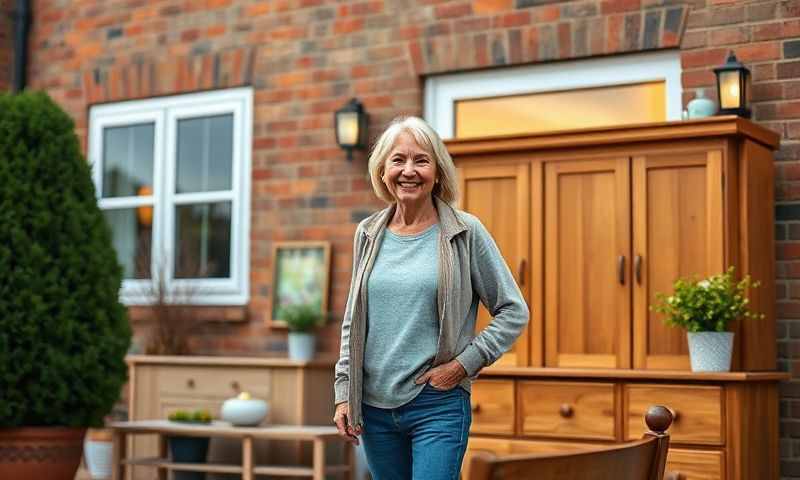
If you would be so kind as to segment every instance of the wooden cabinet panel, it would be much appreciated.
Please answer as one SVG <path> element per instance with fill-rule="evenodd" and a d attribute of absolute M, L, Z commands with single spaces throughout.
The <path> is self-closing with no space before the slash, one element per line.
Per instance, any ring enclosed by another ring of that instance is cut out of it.
<path fill-rule="evenodd" d="M 529 165 L 525 163 L 516 165 L 478 166 L 466 165 L 459 168 L 459 176 L 461 184 L 460 208 L 478 217 L 493 237 L 513 274 L 526 300 L 530 305 L 530 288 L 527 271 L 530 267 L 529 253 L 530 249 L 530 194 Z M 518 339 L 512 348 L 494 364 L 500 366 L 527 366 L 529 361 L 529 337 L 527 329 Z M 491 317 L 486 309 L 480 304 L 475 331 L 480 331 L 490 323 Z"/>
<path fill-rule="evenodd" d="M 665 474 L 672 474 L 678 476 L 672 478 L 678 480 L 720 480 L 725 478 L 725 457 L 724 452 L 720 451 L 692 450 L 676 448 L 670 448 L 668 452 Z"/>
<path fill-rule="evenodd" d="M 615 397 L 613 384 L 521 381 L 518 386 L 519 390 L 518 405 L 522 435 L 610 440 L 615 439 Z"/>
<path fill-rule="evenodd" d="M 714 150 L 677 152 L 637 157 L 633 159 L 633 207 L 634 304 L 633 313 L 634 367 L 654 369 L 689 369 L 688 349 L 685 331 L 664 325 L 662 314 L 648 310 L 654 302 L 656 292 L 671 293 L 676 278 L 716 274 L 724 270 L 723 202 L 722 189 L 722 151 Z"/>
<path fill-rule="evenodd" d="M 218 369 L 206 367 L 176 366 L 160 368 L 158 372 L 159 377 L 158 382 L 161 395 L 175 397 L 197 397 L 226 399 L 237 395 L 243 391 L 249 392 L 256 398 L 266 398 L 270 396 L 269 386 L 271 383 L 270 372 L 263 369 L 253 369 L 241 368 L 232 372 L 230 369 Z"/>
<path fill-rule="evenodd" d="M 625 439 L 630 440 L 640 438 L 646 429 L 642 419 L 648 408 L 655 404 L 664 405 L 674 412 L 675 417 L 669 431 L 671 442 L 722 445 L 724 440 L 722 416 L 723 411 L 722 388 L 714 386 L 676 385 L 626 385 L 624 389 L 626 410 Z"/>
<path fill-rule="evenodd" d="M 556 367 L 630 368 L 630 212 L 629 159 L 625 157 L 549 163 L 545 165 L 545 270 L 546 276 L 545 315 L 546 365 Z"/>
<path fill-rule="evenodd" d="M 471 396 L 472 412 L 472 421 L 470 432 L 475 433 L 498 434 L 514 434 L 515 407 L 514 382 L 510 380 L 480 380 L 473 383 Z"/>

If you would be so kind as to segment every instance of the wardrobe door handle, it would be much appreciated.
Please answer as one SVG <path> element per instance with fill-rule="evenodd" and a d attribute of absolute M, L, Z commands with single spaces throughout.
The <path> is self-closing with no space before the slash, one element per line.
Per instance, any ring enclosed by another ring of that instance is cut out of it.
<path fill-rule="evenodd" d="M 625 285 L 625 256 L 621 254 L 618 258 L 618 280 L 621 285 Z"/>
<path fill-rule="evenodd" d="M 635 277 L 637 284 L 641 285 L 641 271 L 642 259 L 641 255 L 636 255 L 635 260 L 634 267 L 635 273 Z"/>
<path fill-rule="evenodd" d="M 521 288 L 525 285 L 526 260 L 525 259 L 521 259 L 518 272 L 519 279 L 518 283 Z"/>

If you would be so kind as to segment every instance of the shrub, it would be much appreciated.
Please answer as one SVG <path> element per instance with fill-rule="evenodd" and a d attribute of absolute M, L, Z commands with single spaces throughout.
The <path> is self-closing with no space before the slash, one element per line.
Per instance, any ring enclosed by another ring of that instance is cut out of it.
<path fill-rule="evenodd" d="M 674 284 L 674 292 L 671 296 L 661 293 L 656 294 L 657 304 L 650 309 L 666 315 L 665 322 L 671 326 L 681 327 L 690 332 L 714 331 L 719 332 L 727 331 L 730 323 L 738 318 L 763 318 L 765 315 L 750 312 L 747 307 L 749 301 L 746 296 L 748 288 L 755 288 L 759 286 L 759 282 L 752 282 L 749 275 L 737 283 L 733 279 L 734 267 L 730 267 L 727 272 L 701 280 L 678 279 Z"/>
<path fill-rule="evenodd" d="M 125 309 L 118 300 L 122 271 L 111 243 L 111 233 L 97 204 L 89 166 L 82 154 L 71 118 L 45 93 L 0 94 L 0 427 L 27 426 L 98 426 L 117 400 L 126 377 L 125 355 L 130 343 L 131 334 Z"/>
<path fill-rule="evenodd" d="M 196 410 L 192 411 L 184 410 L 177 410 L 168 416 L 169 420 L 173 422 L 207 424 L 212 422 L 212 415 L 206 410 Z"/>
<path fill-rule="evenodd" d="M 311 304 L 298 304 L 296 305 L 291 305 L 281 308 L 279 318 L 285 321 L 289 330 L 295 332 L 306 332 L 310 331 L 321 324 L 325 320 L 325 315 L 320 311 L 319 307 Z"/>

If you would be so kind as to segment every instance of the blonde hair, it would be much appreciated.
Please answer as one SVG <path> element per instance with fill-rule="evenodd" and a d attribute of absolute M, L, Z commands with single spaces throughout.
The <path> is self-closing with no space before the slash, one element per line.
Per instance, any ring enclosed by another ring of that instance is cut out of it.
<path fill-rule="evenodd" d="M 373 189 L 376 195 L 387 203 L 392 203 L 396 201 L 382 181 L 386 160 L 391 152 L 398 137 L 402 133 L 407 133 L 411 135 L 419 146 L 432 156 L 436 164 L 438 182 L 434 186 L 432 194 L 447 203 L 452 204 L 456 201 L 458 194 L 458 184 L 456 171 L 453 161 L 440 137 L 430 125 L 418 117 L 409 116 L 395 118 L 377 140 L 370 155 L 368 163 L 368 170 Z"/>

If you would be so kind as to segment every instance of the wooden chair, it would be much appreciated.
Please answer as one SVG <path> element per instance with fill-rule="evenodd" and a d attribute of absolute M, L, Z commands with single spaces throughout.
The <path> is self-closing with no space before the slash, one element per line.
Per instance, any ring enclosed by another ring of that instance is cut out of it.
<path fill-rule="evenodd" d="M 663 480 L 669 440 L 669 436 L 666 432 L 673 420 L 671 412 L 664 406 L 652 406 L 646 414 L 644 418 L 650 431 L 645 433 L 641 440 L 600 449 L 577 452 L 549 454 L 510 455 L 499 457 L 487 452 L 478 452 L 472 458 L 470 466 L 470 480 L 520 480 L 524 479 L 549 480 Z"/>

